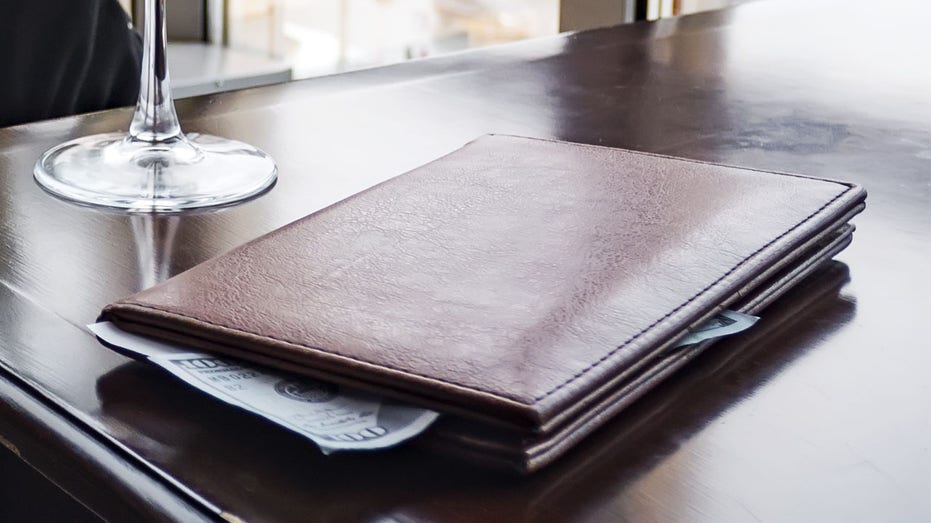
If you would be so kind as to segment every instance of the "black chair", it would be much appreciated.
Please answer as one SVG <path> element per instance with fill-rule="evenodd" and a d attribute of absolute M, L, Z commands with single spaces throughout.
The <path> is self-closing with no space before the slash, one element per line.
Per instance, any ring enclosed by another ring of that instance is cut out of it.
<path fill-rule="evenodd" d="M 0 119 L 0 127 L 33 121 L 134 104 L 138 94 L 142 49 L 141 37 L 131 26 L 127 15 L 116 0 L 0 0 Z"/>

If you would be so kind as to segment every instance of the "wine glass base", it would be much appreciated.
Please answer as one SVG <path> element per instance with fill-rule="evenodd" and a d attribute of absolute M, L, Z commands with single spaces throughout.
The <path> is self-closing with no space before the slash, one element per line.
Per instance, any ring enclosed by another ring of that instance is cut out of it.
<path fill-rule="evenodd" d="M 137 212 L 174 212 L 205 207 L 230 205 L 263 193 L 276 182 L 277 168 L 272 158 L 262 151 L 245 143 L 203 134 L 182 135 L 162 142 L 150 142 L 134 139 L 121 132 L 83 137 L 61 144 L 45 152 L 35 165 L 34 176 L 40 186 L 55 196 L 80 204 L 117 208 Z"/>

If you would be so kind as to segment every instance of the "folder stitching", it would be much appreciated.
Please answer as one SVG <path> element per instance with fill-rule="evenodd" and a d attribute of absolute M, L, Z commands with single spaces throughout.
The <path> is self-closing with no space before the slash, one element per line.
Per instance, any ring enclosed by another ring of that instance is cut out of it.
<path fill-rule="evenodd" d="M 488 136 L 498 136 L 547 142 L 558 145 L 569 146 L 576 146 L 610 152 L 647 156 L 714 167 L 724 167 L 730 169 L 736 169 L 744 171 L 749 171 L 760 174 L 797 178 L 817 182 L 829 183 L 843 186 L 849 189 L 857 188 L 855 184 L 847 182 L 795 173 L 765 170 L 759 168 L 739 166 L 689 158 L 679 157 L 661 153 L 636 150 L 610 146 L 575 142 L 562 141 L 548 138 L 530 137 L 523 137 L 515 135 L 499 134 L 492 134 Z"/>
<path fill-rule="evenodd" d="M 845 185 L 846 189 L 842 191 L 818 209 L 790 228 L 746 257 L 720 277 L 674 309 L 617 346 L 606 354 L 548 392 L 533 398 L 532 402 L 528 403 L 518 398 L 504 395 L 497 392 L 431 376 L 421 374 L 352 356 L 329 351 L 297 342 L 251 332 L 194 316 L 180 315 L 175 312 L 145 303 L 127 301 L 123 303 L 160 311 L 171 315 L 184 317 L 233 331 L 294 345 L 335 357 L 347 359 L 419 378 L 464 388 L 471 391 L 485 393 L 500 399 L 512 401 L 525 406 L 532 406 L 561 390 L 610 358 L 665 320 L 693 302 L 730 275 L 755 256 L 808 222 L 856 187 Z"/>
<path fill-rule="evenodd" d="M 724 274 L 677 307 L 631 337 L 596 361 L 548 392 L 534 398 L 534 404 L 552 395 L 579 378 L 608 359 L 656 326 L 693 302 L 730 275 L 752 258 L 806 223 L 853 189 L 853 187 L 847 187 L 828 202 L 798 223 L 758 249 L 747 256 Z"/>

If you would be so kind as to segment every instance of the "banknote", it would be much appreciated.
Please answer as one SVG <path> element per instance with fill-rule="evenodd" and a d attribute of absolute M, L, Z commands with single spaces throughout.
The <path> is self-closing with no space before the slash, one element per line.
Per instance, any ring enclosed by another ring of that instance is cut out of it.
<path fill-rule="evenodd" d="M 737 333 L 747 329 L 756 323 L 759 318 L 755 316 L 749 315 L 734 311 L 726 310 L 721 312 L 695 329 L 677 342 L 672 348 L 698 343 L 705 340 L 729 335 Z"/>
<path fill-rule="evenodd" d="M 388 401 L 380 397 L 327 382 L 262 367 L 230 358 L 197 352 L 125 332 L 106 322 L 87 326 L 106 342 L 142 356 L 192 386 L 220 400 L 256 414 L 312 440 L 326 453 L 342 450 L 367 450 L 391 447 L 416 436 L 428 428 L 438 416 L 436 412 Z"/>
<path fill-rule="evenodd" d="M 393 402 L 377 396 L 323 381 L 262 367 L 234 359 L 200 352 L 125 332 L 106 321 L 87 326 L 105 342 L 146 358 L 188 384 L 220 400 L 251 412 L 313 440 L 326 453 L 342 450 L 364 450 L 390 447 L 417 436 L 429 427 L 438 416 L 437 412 Z M 753 325 L 759 318 L 733 311 L 723 311 L 678 341 L 675 348 L 743 331 Z"/>

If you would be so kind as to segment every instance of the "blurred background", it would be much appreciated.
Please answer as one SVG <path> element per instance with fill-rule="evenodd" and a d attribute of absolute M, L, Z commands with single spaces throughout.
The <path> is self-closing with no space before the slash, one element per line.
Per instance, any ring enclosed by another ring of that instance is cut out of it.
<path fill-rule="evenodd" d="M 742 0 L 168 0 L 169 59 L 175 95 L 180 97 L 329 74 L 382 65 L 485 46 L 551 35 L 561 32 L 672 16 L 727 6 Z M 143 15 L 144 0 L 120 0 L 139 28 Z"/>

